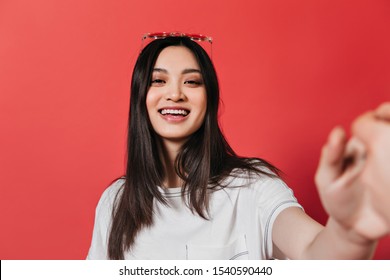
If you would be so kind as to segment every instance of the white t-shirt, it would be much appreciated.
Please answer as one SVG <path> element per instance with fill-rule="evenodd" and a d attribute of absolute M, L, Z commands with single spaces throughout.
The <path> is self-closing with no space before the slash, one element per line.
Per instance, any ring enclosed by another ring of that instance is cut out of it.
<path fill-rule="evenodd" d="M 155 260 L 160 259 L 268 259 L 273 258 L 272 228 L 276 217 L 283 210 L 291 206 L 301 207 L 294 196 L 292 191 L 282 180 L 265 176 L 257 176 L 251 179 L 242 177 L 237 178 L 231 177 L 227 179 L 228 187 L 210 192 L 210 220 L 206 220 L 191 212 L 182 199 L 180 188 L 159 189 L 171 206 L 166 206 L 155 200 L 154 205 L 154 222 L 152 226 L 142 229 L 138 234 L 135 242 L 130 251 L 125 252 L 125 259 Z M 92 242 L 87 259 L 107 259 L 107 248 L 114 198 L 124 182 L 121 178 L 105 190 L 97 206 Z"/>

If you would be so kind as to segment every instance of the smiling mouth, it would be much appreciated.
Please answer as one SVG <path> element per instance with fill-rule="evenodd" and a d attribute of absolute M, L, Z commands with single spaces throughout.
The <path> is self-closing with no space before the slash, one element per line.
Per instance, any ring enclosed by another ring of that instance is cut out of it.
<path fill-rule="evenodd" d="M 162 109 L 158 112 L 164 116 L 168 115 L 177 116 L 187 116 L 190 112 L 190 111 L 183 109 Z"/>

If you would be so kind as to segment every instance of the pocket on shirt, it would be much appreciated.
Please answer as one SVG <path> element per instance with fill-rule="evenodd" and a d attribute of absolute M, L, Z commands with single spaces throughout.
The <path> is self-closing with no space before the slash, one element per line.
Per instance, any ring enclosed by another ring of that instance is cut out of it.
<path fill-rule="evenodd" d="M 220 246 L 215 246 L 193 245 L 187 245 L 187 259 L 192 260 L 248 260 L 249 253 L 247 248 L 245 236 L 241 236 L 228 245 Z"/>

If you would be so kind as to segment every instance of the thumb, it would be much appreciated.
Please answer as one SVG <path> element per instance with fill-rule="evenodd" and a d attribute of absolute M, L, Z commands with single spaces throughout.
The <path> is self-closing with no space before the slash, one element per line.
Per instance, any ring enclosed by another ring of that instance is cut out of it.
<path fill-rule="evenodd" d="M 365 145 L 357 138 L 351 138 L 346 145 L 345 151 L 343 157 L 342 171 L 342 175 L 338 178 L 336 182 L 335 182 L 337 186 L 348 186 L 351 182 L 353 180 L 361 173 L 365 165 L 366 151 Z"/>
<path fill-rule="evenodd" d="M 327 186 L 337 179 L 341 174 L 343 170 L 343 159 L 344 153 L 346 146 L 346 135 L 344 130 L 340 127 L 335 127 L 329 135 L 327 143 L 323 146 L 320 159 L 315 178 L 316 183 L 318 187 Z"/>

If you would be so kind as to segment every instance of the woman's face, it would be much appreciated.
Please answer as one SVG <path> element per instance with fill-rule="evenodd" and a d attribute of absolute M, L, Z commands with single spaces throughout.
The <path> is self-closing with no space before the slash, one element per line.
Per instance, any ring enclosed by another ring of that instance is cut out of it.
<path fill-rule="evenodd" d="M 182 46 L 171 46 L 162 50 L 156 61 L 153 71 L 149 89 L 146 99 L 146 104 L 149 117 L 153 128 L 163 141 L 169 141 L 182 144 L 196 131 L 201 127 L 205 117 L 207 106 L 207 99 L 206 92 L 199 66 L 194 56 L 190 50 Z"/>

